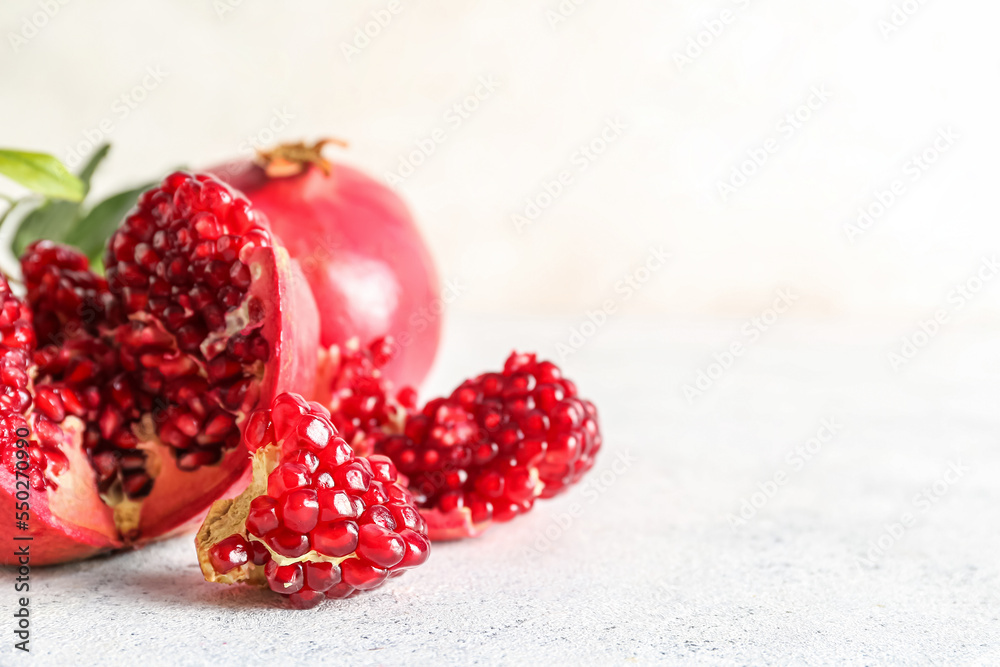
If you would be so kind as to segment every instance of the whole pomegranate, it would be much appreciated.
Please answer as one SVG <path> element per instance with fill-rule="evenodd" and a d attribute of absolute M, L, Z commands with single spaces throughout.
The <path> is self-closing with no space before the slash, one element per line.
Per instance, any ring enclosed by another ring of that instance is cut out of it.
<path fill-rule="evenodd" d="M 298 259 L 320 309 L 322 346 L 343 346 L 354 337 L 366 342 L 392 334 L 397 346 L 385 369 L 386 377 L 401 385 L 420 385 L 436 354 L 441 328 L 438 277 L 430 254 L 405 204 L 392 190 L 360 172 L 343 164 L 332 164 L 320 155 L 326 140 L 309 147 L 303 144 L 285 145 L 259 155 L 261 159 L 235 161 L 209 170 L 247 195 L 256 208 L 268 217 L 272 228 L 293 259 Z"/>
<path fill-rule="evenodd" d="M 265 220 L 244 197 L 211 176 L 176 173 L 146 193 L 110 239 L 105 254 L 106 278 L 92 273 L 84 255 L 45 241 L 30 246 L 21 261 L 28 297 L 20 300 L 0 276 L 0 514 L 11 519 L 0 523 L 0 539 L 11 545 L 13 536 L 30 537 L 31 562 L 38 565 L 75 559 L 160 538 L 198 520 L 214 500 L 246 481 L 249 460 L 241 444 L 241 428 L 250 413 L 288 388 L 313 388 L 317 373 L 319 326 L 318 309 L 295 261 L 274 241 Z M 0 560 L 11 565 L 18 559 L 9 548 Z"/>

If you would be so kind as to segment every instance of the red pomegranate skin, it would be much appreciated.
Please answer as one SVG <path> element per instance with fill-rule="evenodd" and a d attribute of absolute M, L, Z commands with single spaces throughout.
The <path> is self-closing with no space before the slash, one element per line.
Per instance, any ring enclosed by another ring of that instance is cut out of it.
<path fill-rule="evenodd" d="M 361 172 L 343 164 L 331 163 L 329 176 L 315 164 L 307 164 L 301 174 L 271 178 L 254 162 L 243 159 L 208 170 L 246 194 L 257 209 L 263 212 L 293 259 L 298 259 L 320 310 L 322 346 L 343 345 L 354 336 L 363 344 L 390 334 L 396 339 L 398 350 L 382 372 L 398 386 L 419 386 L 428 372 L 438 349 L 441 327 L 439 279 L 431 255 L 406 205 L 391 189 Z"/>

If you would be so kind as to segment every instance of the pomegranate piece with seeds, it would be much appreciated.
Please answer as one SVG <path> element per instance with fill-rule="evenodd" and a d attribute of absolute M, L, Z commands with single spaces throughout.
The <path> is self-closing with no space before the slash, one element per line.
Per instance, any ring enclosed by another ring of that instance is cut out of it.
<path fill-rule="evenodd" d="M 536 355 L 512 353 L 501 372 L 483 374 L 460 385 L 449 397 L 430 400 L 421 411 L 408 417 L 402 434 L 388 434 L 379 440 L 374 451 L 388 456 L 407 479 L 428 526 L 431 540 L 446 540 L 478 535 L 494 521 L 506 521 L 531 509 L 536 499 L 554 496 L 579 480 L 592 466 L 602 442 L 595 405 L 579 397 L 574 383 L 563 377 L 557 365 L 547 361 L 537 361 Z"/>
<path fill-rule="evenodd" d="M 252 455 L 253 482 L 238 498 L 215 502 L 197 535 L 196 548 L 205 579 L 228 584 L 242 582 L 264 586 L 288 598 L 293 607 L 312 607 L 326 598 L 341 598 L 380 586 L 386 580 L 423 563 L 430 554 L 425 522 L 415 507 L 410 493 L 398 484 L 395 466 L 386 456 L 359 457 L 337 431 L 325 407 L 288 392 L 277 397 L 269 409 L 258 410 L 248 419 L 242 441 Z"/>
<path fill-rule="evenodd" d="M 40 564 L 69 560 L 162 537 L 197 521 L 211 503 L 245 480 L 249 463 L 240 443 L 240 429 L 250 412 L 290 387 L 314 387 L 318 357 L 319 313 L 299 268 L 270 233 L 266 222 L 244 197 L 210 176 L 175 173 L 143 196 L 110 240 L 105 255 L 106 279 L 91 273 L 85 258 L 74 250 L 43 241 L 30 246 L 22 260 L 29 303 L 7 308 L 9 335 L 6 339 L 4 389 L 9 404 L 0 406 L 0 417 L 17 426 L 27 420 L 30 479 L 36 493 L 32 500 L 33 562 Z M 0 431 L 0 508 L 14 505 L 19 443 L 17 429 Z M 0 527 L 0 538 L 9 538 L 14 526 Z M 5 299 L 20 305 L 3 283 Z"/>

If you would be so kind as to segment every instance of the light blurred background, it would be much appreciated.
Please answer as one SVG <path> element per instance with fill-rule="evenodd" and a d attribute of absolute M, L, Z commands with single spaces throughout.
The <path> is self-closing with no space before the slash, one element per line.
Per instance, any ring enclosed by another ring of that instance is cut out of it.
<path fill-rule="evenodd" d="M 239 639 L 218 647 L 219 634 L 311 652 L 330 644 L 362 661 L 565 664 L 998 664 L 997 479 L 1000 475 L 996 415 L 1000 392 L 997 178 L 1000 3 L 916 0 L 508 1 L 380 0 L 333 2 L 4 0 L 0 7 L 0 145 L 48 151 L 71 163 L 105 138 L 115 146 L 93 187 L 98 197 L 182 166 L 208 166 L 277 142 L 335 136 L 351 146 L 329 154 L 395 184 L 421 223 L 444 279 L 461 287 L 449 304 L 443 346 L 424 396 L 450 390 L 460 378 L 498 365 L 513 346 L 556 359 L 600 409 L 605 447 L 589 482 L 478 541 L 435 547 L 435 566 L 347 606 L 329 605 L 311 619 L 241 609 L 236 596 L 209 606 L 186 541 L 43 578 L 42 648 L 60 664 L 77 660 L 78 645 L 117 647 L 107 636 L 139 596 L 155 611 L 134 613 L 115 641 L 204 665 L 208 650 L 237 650 Z M 521 557 L 555 526 L 562 532 L 531 561 Z M 585 509 L 568 529 L 560 518 L 582 500 Z M 901 536 L 890 527 L 916 516 Z"/>
<path fill-rule="evenodd" d="M 700 3 L 568 0 L 455 3 L 441 0 L 267 3 L 232 0 L 139 3 L 18 0 L 0 6 L 2 144 L 48 151 L 70 162 L 97 137 L 115 146 L 94 187 L 97 196 L 157 175 L 176 165 L 205 166 L 280 141 L 335 136 L 350 141 L 350 149 L 332 155 L 383 178 L 403 172 L 398 188 L 413 208 L 439 262 L 442 276 L 469 286 L 451 306 L 451 314 L 578 315 L 614 296 L 616 282 L 646 261 L 653 246 L 671 257 L 621 308 L 624 313 L 688 318 L 744 318 L 760 313 L 782 286 L 799 296 L 792 316 L 907 326 L 934 311 L 1000 244 L 995 214 L 997 49 L 989 49 L 1000 7 L 987 3 L 747 0 Z M 1000 313 L 1000 289 L 986 289 L 954 322 L 994 324 Z M 852 236 L 848 227 L 898 178 L 906 189 L 868 229 Z M 573 182 L 520 231 L 514 220 L 564 170 Z M 958 138 L 914 181 L 911 159 L 930 149 L 942 129 Z M 752 175 L 725 196 L 719 190 L 739 168 Z M 773 149 L 762 166 L 743 163 L 771 139 Z M 615 128 L 605 146 L 600 137 L 610 121 Z M 592 142 L 601 155 L 578 152 Z M 456 103 L 473 109 L 458 116 Z M 439 127 L 443 141 L 428 140 Z M 800 122 L 783 120 L 799 110 Z"/>

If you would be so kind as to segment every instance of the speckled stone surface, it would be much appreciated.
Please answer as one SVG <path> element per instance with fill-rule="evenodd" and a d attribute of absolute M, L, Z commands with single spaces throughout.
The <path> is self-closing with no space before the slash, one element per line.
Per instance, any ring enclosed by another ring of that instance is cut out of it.
<path fill-rule="evenodd" d="M 601 409 L 607 447 L 587 485 L 473 541 L 436 545 L 427 565 L 370 594 L 303 612 L 277 607 L 265 592 L 206 584 L 196 566 L 191 539 L 178 539 L 137 552 L 33 572 L 31 655 L 14 655 L 10 639 L 0 652 L 1 665 L 192 665 L 665 664 L 748 665 L 1000 664 L 1000 597 L 998 516 L 1000 467 L 997 414 L 1000 349 L 985 331 L 954 331 L 938 339 L 897 374 L 885 357 L 899 332 L 781 322 L 758 341 L 705 394 L 689 402 L 681 392 L 738 334 L 739 323 L 704 326 L 631 320 L 621 315 L 563 365 Z M 430 389 L 444 389 L 469 372 L 499 365 L 511 344 L 552 353 L 573 322 L 453 322 Z M 744 525 L 732 526 L 744 499 L 760 506 Z M 900 533 L 892 525 L 908 512 L 914 521 Z M 1 603 L 12 612 L 14 595 L 9 586 Z M 784 479 L 767 498 L 768 480 Z"/>

